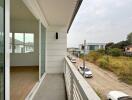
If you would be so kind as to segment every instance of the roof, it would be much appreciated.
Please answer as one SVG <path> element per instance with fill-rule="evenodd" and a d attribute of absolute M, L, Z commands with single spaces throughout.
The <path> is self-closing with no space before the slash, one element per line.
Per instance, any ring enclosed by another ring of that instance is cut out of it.
<path fill-rule="evenodd" d="M 128 96 L 128 95 L 120 91 L 112 91 L 108 94 L 111 96 L 115 99 L 117 99 L 121 97 Z"/>
<path fill-rule="evenodd" d="M 77 5 L 76 3 L 76 8 L 75 9 L 71 20 L 67 31 L 68 32 L 70 28 L 75 17 L 78 11 L 83 0 L 78 0 Z"/>
<path fill-rule="evenodd" d="M 132 45 L 129 45 L 124 48 L 132 48 Z"/>

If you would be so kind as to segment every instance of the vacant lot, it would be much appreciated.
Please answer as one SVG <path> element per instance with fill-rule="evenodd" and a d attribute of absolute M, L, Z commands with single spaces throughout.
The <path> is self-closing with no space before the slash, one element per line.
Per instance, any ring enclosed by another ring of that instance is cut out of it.
<path fill-rule="evenodd" d="M 125 57 L 121 56 L 119 57 L 115 57 L 107 55 L 103 55 L 97 52 L 93 52 L 89 53 L 86 57 L 86 60 L 93 63 L 101 68 L 108 70 L 112 72 L 118 76 L 118 79 L 128 84 L 132 84 L 132 57 Z"/>
<path fill-rule="evenodd" d="M 94 88 L 97 93 L 101 96 L 102 100 L 105 100 L 106 98 L 107 93 L 112 90 L 117 90 L 122 91 L 132 96 L 132 85 L 129 85 L 123 82 L 122 82 L 119 80 L 118 79 L 117 75 L 113 74 L 113 72 L 106 70 L 103 69 L 94 64 L 87 62 L 86 61 L 86 66 L 90 68 L 92 70 L 93 74 L 93 78 L 86 78 L 86 81 Z M 82 60 L 80 59 L 78 59 L 76 65 L 77 66 L 81 65 L 82 64 Z"/>

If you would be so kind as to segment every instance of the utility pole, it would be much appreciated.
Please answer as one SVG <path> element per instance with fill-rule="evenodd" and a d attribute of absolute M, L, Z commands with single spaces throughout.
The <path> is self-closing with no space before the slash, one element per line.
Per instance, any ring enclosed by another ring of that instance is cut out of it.
<path fill-rule="evenodd" d="M 85 57 L 85 53 L 86 47 L 85 49 L 86 45 L 86 40 L 84 40 L 84 47 L 83 51 L 84 49 L 83 61 L 83 67 L 85 70 L 85 59 L 86 61 Z"/>

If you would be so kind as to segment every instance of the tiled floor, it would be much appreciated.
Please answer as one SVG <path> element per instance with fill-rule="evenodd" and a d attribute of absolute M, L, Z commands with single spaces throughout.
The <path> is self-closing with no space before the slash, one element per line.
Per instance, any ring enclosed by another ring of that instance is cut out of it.
<path fill-rule="evenodd" d="M 33 100 L 66 100 L 66 99 L 65 84 L 63 74 L 47 74 L 45 77 L 45 78 L 42 83 L 35 96 Z"/>

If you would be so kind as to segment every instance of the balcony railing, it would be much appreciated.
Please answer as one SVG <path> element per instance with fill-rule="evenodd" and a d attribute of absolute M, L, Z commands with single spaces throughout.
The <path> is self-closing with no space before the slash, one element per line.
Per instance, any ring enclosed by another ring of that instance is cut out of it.
<path fill-rule="evenodd" d="M 65 59 L 65 69 L 64 74 L 65 78 L 66 88 L 68 100 L 101 100 L 97 94 L 96 93 L 87 82 L 82 76 L 71 62 L 66 56 Z"/>

